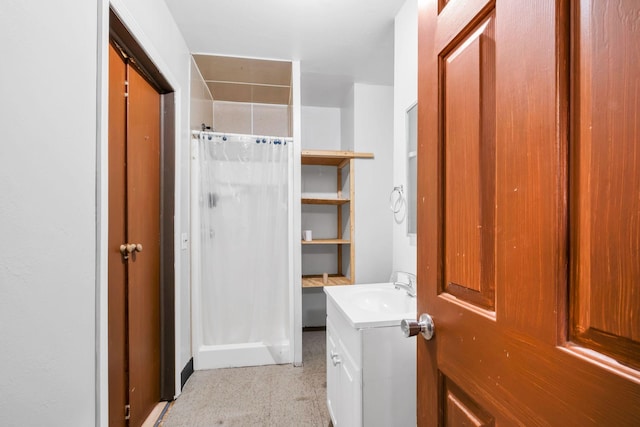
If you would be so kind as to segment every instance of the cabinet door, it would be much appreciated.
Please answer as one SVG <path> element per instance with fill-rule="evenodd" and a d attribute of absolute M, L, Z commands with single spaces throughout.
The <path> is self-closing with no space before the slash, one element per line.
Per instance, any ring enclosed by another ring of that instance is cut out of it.
<path fill-rule="evenodd" d="M 337 347 L 338 340 L 335 334 L 335 330 L 329 318 L 327 318 L 326 341 L 326 348 L 327 390 L 327 404 L 330 415 L 334 425 L 338 426 L 337 413 L 337 408 L 340 403 L 340 367 L 338 364 L 334 364 L 334 357 L 337 353 L 338 348 Z"/>
<path fill-rule="evenodd" d="M 341 427 L 362 426 L 362 392 L 361 369 L 355 362 L 339 340 L 338 350 L 340 373 L 339 379 L 340 381 L 341 398 L 339 416 L 339 423 L 334 427 Z"/>
<path fill-rule="evenodd" d="M 362 425 L 362 406 L 361 369 L 346 348 L 338 333 L 336 328 L 330 317 L 327 317 L 327 403 L 334 427 L 353 427 Z"/>

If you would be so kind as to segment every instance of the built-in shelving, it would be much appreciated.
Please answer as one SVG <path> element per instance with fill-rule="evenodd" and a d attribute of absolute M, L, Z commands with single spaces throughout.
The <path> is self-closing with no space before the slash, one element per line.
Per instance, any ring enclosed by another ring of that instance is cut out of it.
<path fill-rule="evenodd" d="M 302 204 L 321 205 L 342 205 L 349 202 L 351 200 L 343 198 L 339 199 L 335 198 L 302 198 L 301 201 Z"/>
<path fill-rule="evenodd" d="M 335 197 L 311 197 L 303 195 L 300 203 L 308 205 L 327 205 L 336 207 L 337 225 L 336 238 L 314 239 L 310 241 L 301 240 L 302 246 L 321 245 L 337 245 L 337 272 L 329 272 L 326 284 L 322 274 L 302 275 L 302 288 L 345 285 L 354 283 L 355 277 L 355 260 L 354 229 L 355 225 L 354 210 L 354 158 L 369 159 L 374 158 L 373 153 L 360 153 L 348 151 L 313 150 L 303 150 L 301 154 L 301 165 L 336 167 L 336 185 Z M 348 194 L 343 195 L 343 169 L 348 169 Z M 348 269 L 343 268 L 343 250 L 349 250 Z M 346 232 L 342 231 L 343 224 L 349 224 Z M 346 204 L 349 212 L 343 215 L 343 210 L 347 211 Z"/>
<path fill-rule="evenodd" d="M 328 279 L 326 284 L 324 283 L 322 275 L 306 275 L 302 277 L 302 287 L 305 288 L 315 287 L 332 286 L 346 285 L 351 284 L 350 279 L 344 276 L 334 275 L 329 275 Z"/>
<path fill-rule="evenodd" d="M 373 153 L 368 153 L 345 151 L 319 150 L 303 150 L 301 154 L 301 161 L 303 165 L 312 165 L 335 166 L 341 168 L 347 165 L 351 159 L 360 158 L 368 158 L 370 159 L 374 157 Z"/>
<path fill-rule="evenodd" d="M 303 240 L 300 242 L 304 245 L 325 245 L 336 244 L 341 245 L 350 244 L 350 241 L 346 239 L 314 239 L 310 241 L 307 241 Z"/>

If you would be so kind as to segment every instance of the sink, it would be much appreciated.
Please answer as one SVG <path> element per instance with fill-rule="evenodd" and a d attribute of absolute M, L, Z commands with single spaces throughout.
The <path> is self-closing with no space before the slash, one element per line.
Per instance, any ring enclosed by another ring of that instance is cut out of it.
<path fill-rule="evenodd" d="M 358 288 L 352 293 L 351 297 L 354 304 L 361 309 L 374 312 L 395 313 L 405 313 L 409 311 L 415 310 L 415 298 L 409 297 L 405 290 L 399 290 L 394 287 L 385 287 L 363 286 Z"/>
<path fill-rule="evenodd" d="M 402 319 L 416 317 L 416 298 L 408 296 L 406 291 L 402 289 L 396 289 L 392 283 L 377 283 L 369 284 L 324 287 L 324 291 L 327 295 L 329 301 L 333 303 L 345 316 L 353 327 L 360 328 L 382 327 L 399 325 Z"/>

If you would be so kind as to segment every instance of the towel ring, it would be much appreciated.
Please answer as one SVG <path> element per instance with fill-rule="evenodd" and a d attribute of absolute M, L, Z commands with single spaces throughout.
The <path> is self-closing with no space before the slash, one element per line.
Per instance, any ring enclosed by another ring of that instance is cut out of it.
<path fill-rule="evenodd" d="M 390 194 L 389 202 L 390 208 L 394 214 L 399 213 L 404 203 L 403 188 L 402 184 L 393 188 L 392 192 Z"/>

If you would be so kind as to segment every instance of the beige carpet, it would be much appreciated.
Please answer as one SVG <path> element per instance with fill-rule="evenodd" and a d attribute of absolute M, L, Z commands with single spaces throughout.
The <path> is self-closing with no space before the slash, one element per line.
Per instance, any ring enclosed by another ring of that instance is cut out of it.
<path fill-rule="evenodd" d="M 159 425 L 165 427 L 251 426 L 311 426 L 326 427 L 330 425 L 330 419 L 326 405 L 325 331 L 321 331 L 303 332 L 303 367 L 296 368 L 291 365 L 282 365 L 197 371 L 190 377 L 182 393 L 165 415 Z"/>

